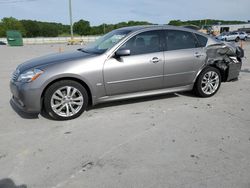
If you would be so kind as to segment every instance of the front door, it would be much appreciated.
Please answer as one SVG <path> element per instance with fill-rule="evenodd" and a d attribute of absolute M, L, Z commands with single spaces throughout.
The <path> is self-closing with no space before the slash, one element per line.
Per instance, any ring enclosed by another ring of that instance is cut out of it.
<path fill-rule="evenodd" d="M 153 31 L 148 31 L 138 34 L 127 41 L 120 49 L 130 49 L 130 55 L 118 57 L 114 56 L 106 61 L 104 65 L 104 77 L 106 92 L 108 96 L 128 93 L 159 89 L 163 87 L 163 74 L 164 58 L 163 51 L 161 43 L 161 31 L 157 30 Z"/>

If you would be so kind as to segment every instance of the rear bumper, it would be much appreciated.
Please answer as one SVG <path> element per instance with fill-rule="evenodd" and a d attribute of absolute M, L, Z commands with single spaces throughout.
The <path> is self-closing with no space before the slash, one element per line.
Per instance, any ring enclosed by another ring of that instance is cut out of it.
<path fill-rule="evenodd" d="M 31 88 L 31 85 L 28 83 L 14 82 L 10 82 L 10 89 L 13 96 L 12 97 L 11 102 L 22 111 L 28 113 L 40 113 L 41 111 L 41 97 L 40 90 Z"/>
<path fill-rule="evenodd" d="M 228 70 L 228 74 L 227 81 L 231 81 L 232 80 L 237 79 L 240 73 L 242 65 L 242 62 L 237 62 L 239 63 L 231 63 L 228 65 L 229 69 Z"/>

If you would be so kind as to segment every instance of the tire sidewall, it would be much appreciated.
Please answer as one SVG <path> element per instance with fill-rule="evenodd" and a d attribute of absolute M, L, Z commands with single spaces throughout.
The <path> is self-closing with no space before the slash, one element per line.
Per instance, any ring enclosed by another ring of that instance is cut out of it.
<path fill-rule="evenodd" d="M 44 106 L 46 114 L 50 117 L 55 120 L 69 120 L 74 119 L 80 116 L 86 109 L 88 105 L 88 94 L 85 88 L 79 83 L 75 81 L 67 80 L 63 80 L 55 83 L 50 86 L 49 87 L 46 91 L 44 97 Z M 80 91 L 83 97 L 84 101 L 83 105 L 79 112 L 72 116 L 68 117 L 64 117 L 60 116 L 54 112 L 51 106 L 51 99 L 55 91 L 61 88 L 66 86 L 69 86 L 74 87 Z"/>
<path fill-rule="evenodd" d="M 221 83 L 221 75 L 220 71 L 216 68 L 212 67 L 206 67 L 200 74 L 198 77 L 198 78 L 195 84 L 195 92 L 198 96 L 206 98 L 204 97 L 210 97 L 216 94 L 218 91 L 220 87 Z M 211 72 L 210 71 L 216 72 L 218 74 L 219 78 L 219 84 L 215 92 L 211 94 L 208 94 L 204 93 L 201 87 L 202 83 L 202 80 L 204 76 L 207 72 Z"/>

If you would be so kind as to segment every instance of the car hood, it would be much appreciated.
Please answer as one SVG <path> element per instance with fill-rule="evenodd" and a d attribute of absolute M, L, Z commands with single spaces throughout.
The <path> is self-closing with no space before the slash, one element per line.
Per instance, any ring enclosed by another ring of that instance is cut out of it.
<path fill-rule="evenodd" d="M 17 68 L 21 72 L 23 72 L 30 69 L 35 68 L 41 67 L 57 63 L 60 63 L 68 61 L 72 61 L 80 59 L 88 58 L 89 57 L 96 56 L 96 54 L 92 54 L 80 51 L 74 51 L 70 52 L 58 53 L 40 57 L 38 58 L 32 59 L 24 63 L 19 65 Z"/>

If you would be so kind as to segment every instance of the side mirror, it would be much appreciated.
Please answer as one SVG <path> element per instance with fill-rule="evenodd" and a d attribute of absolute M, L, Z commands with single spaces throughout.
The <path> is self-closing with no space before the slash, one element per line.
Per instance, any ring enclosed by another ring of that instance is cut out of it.
<path fill-rule="evenodd" d="M 115 54 L 116 57 L 127 56 L 129 56 L 131 53 L 129 49 L 120 49 L 116 51 Z"/>

